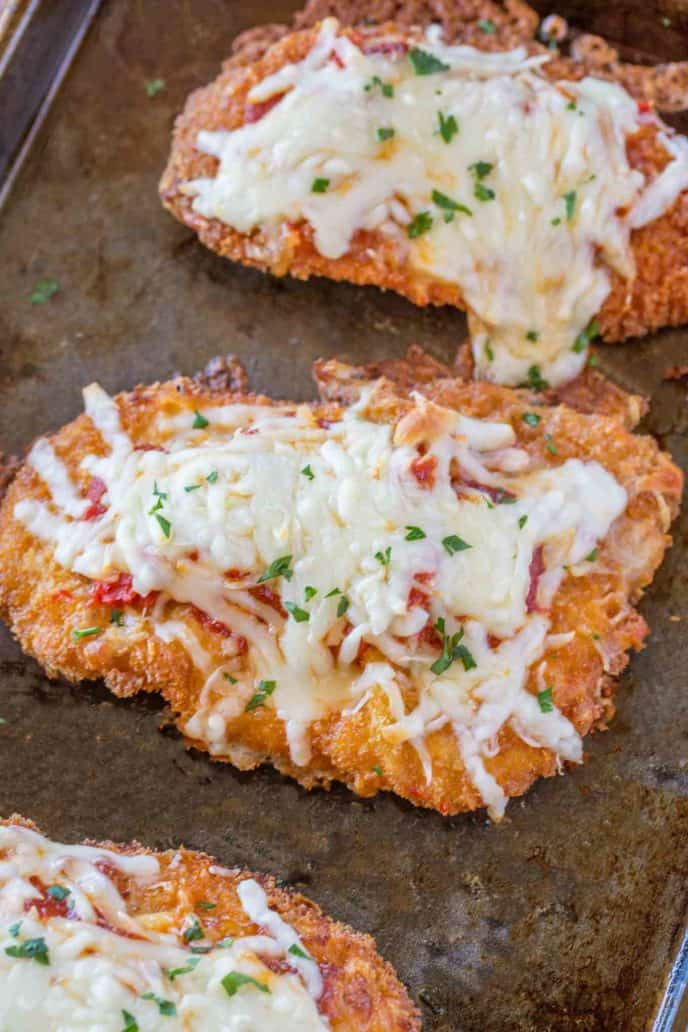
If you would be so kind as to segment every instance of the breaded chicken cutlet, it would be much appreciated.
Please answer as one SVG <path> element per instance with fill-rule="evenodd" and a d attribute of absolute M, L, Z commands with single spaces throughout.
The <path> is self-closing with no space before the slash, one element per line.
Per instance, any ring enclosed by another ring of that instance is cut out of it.
<path fill-rule="evenodd" d="M 517 47 L 512 22 L 495 22 L 495 33 L 480 31 L 472 20 L 464 35 L 460 16 L 428 27 L 430 14 L 423 5 L 382 5 L 382 13 L 415 11 L 423 28 L 400 23 L 344 25 L 332 18 L 281 36 L 280 30 L 249 36 L 215 82 L 193 93 L 176 125 L 171 155 L 159 187 L 164 205 L 219 255 L 277 274 L 305 278 L 316 275 L 395 290 L 417 304 L 450 304 L 467 310 L 477 376 L 506 385 L 562 384 L 581 373 L 591 338 L 617 341 L 688 320 L 688 141 L 663 125 L 651 103 L 634 99 L 618 82 L 585 75 L 585 66 L 529 40 Z M 314 4 L 311 15 L 334 12 L 348 20 L 359 12 L 355 4 Z"/>
<path fill-rule="evenodd" d="M 569 405 L 540 393 L 451 378 L 439 364 L 415 350 L 405 362 L 359 370 L 331 360 L 316 367 L 323 402 L 297 405 L 260 397 L 182 378 L 111 398 L 95 384 L 84 391 L 86 413 L 51 437 L 38 440 L 8 489 L 0 511 L 0 610 L 23 647 L 51 675 L 76 680 L 100 678 L 120 697 L 143 691 L 162 693 L 188 743 L 246 770 L 268 761 L 309 788 L 339 780 L 363 796 L 385 789 L 446 815 L 486 806 L 495 818 L 536 780 L 582 760 L 582 737 L 611 717 L 614 680 L 648 631 L 633 606 L 662 560 L 681 493 L 682 475 L 652 438 L 629 432 L 642 406 L 594 377 L 567 389 Z"/>
<path fill-rule="evenodd" d="M 421 1028 L 418 1014 L 392 969 L 377 953 L 372 939 L 326 917 L 315 904 L 264 876 L 220 866 L 208 855 L 182 849 L 156 854 L 136 844 L 63 845 L 44 838 L 30 822 L 16 816 L 0 823 L 0 1027 L 28 1032 L 153 1030 L 203 1032 L 257 1027 L 268 1032 L 416 1032 Z"/>

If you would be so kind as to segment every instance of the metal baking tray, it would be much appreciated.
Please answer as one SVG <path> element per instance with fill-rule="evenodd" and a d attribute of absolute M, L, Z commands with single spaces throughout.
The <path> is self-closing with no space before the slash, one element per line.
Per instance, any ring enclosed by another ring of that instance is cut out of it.
<path fill-rule="evenodd" d="M 686 1029 L 679 1012 L 687 964 L 681 948 L 688 901 L 688 507 L 675 528 L 675 544 L 641 606 L 653 630 L 648 649 L 633 659 L 617 693 L 618 713 L 608 732 L 589 739 L 586 766 L 536 786 L 523 800 L 512 802 L 500 827 L 477 814 L 447 820 L 386 795 L 362 802 L 342 788 L 309 794 L 267 768 L 245 775 L 185 747 L 155 699 L 114 700 L 99 684 L 77 687 L 49 681 L 0 628 L 0 813 L 23 812 L 57 838 L 108 837 L 162 847 L 183 843 L 289 880 L 338 917 L 373 935 L 420 1005 L 431 1032 L 642 1030 Z M 41 59 L 14 60 L 0 83 L 0 127 L 8 168 L 21 150 L 25 158 L 0 215 L 0 447 L 20 453 L 38 433 L 56 428 L 81 411 L 80 387 L 95 378 L 111 391 L 199 369 L 215 354 L 235 351 L 247 365 L 254 388 L 280 397 L 311 398 L 310 365 L 317 356 L 338 354 L 356 362 L 401 355 L 413 341 L 448 361 L 466 332 L 464 318 L 452 309 L 417 309 L 395 295 L 320 281 L 281 281 L 226 262 L 203 249 L 191 233 L 162 212 L 156 192 L 174 118 L 189 91 L 214 77 L 236 33 L 256 23 L 288 19 L 294 6 L 286 0 L 105 1 L 84 34 L 96 3 L 34 2 L 21 46 Z M 600 351 L 602 369 L 621 383 L 653 398 L 647 426 L 688 470 L 688 413 L 685 384 L 662 379 L 667 368 L 688 360 L 686 329 Z M 663 2 L 578 3 L 559 3 L 559 12 L 624 44 L 628 55 L 686 57 L 688 22 Z M 29 301 L 36 282 L 54 278 L 60 289 L 42 305 Z M 159 78 L 166 85 L 150 98 L 145 84 Z"/>

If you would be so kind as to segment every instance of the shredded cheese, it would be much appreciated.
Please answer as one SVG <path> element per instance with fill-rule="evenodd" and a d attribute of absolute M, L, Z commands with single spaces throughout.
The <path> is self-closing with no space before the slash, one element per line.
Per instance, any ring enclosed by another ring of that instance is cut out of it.
<path fill-rule="evenodd" d="M 324 1032 L 330 1024 L 318 1011 L 317 1001 L 323 991 L 320 971 L 293 928 L 268 906 L 264 891 L 254 879 L 243 880 L 238 887 L 239 902 L 250 920 L 261 924 L 262 933 L 213 944 L 203 934 L 202 925 L 194 939 L 185 943 L 184 930 L 172 927 L 170 915 L 132 915 L 110 872 L 112 868 L 144 884 L 154 884 L 162 878 L 158 862 L 152 855 L 124 855 L 104 849 L 57 844 L 21 825 L 0 826 L 0 1029 L 30 1032 L 120 1032 L 135 1028 L 147 1032 L 220 1032 L 259 1029 L 263 1032 Z M 287 963 L 288 971 L 276 974 L 265 961 Z M 199 944 L 204 952 L 192 952 Z"/>
<path fill-rule="evenodd" d="M 247 97 L 251 104 L 277 100 L 266 114 L 234 131 L 200 131 L 196 147 L 218 159 L 216 175 L 183 183 L 196 212 L 248 234 L 259 228 L 276 256 L 284 227 L 305 220 L 312 226 L 314 245 L 328 259 L 342 258 L 358 230 L 374 230 L 390 241 L 419 277 L 457 286 L 466 302 L 478 376 L 507 384 L 527 383 L 533 366 L 553 386 L 576 376 L 585 363 L 588 340 L 585 332 L 610 290 L 609 267 L 630 280 L 635 273 L 629 231 L 660 216 L 688 186 L 688 145 L 681 137 L 662 136 L 672 161 L 651 185 L 627 163 L 626 140 L 640 126 L 636 101 L 619 85 L 588 77 L 579 82 L 552 82 L 539 72 L 547 56 L 528 57 L 524 47 L 502 53 L 484 53 L 471 47 L 443 45 L 438 26 L 431 27 L 416 49 L 436 62 L 429 74 L 417 74 L 417 62 L 393 45 L 390 54 L 359 46 L 340 34 L 337 21 L 326 19 L 307 57 L 254 84 Z"/>
<path fill-rule="evenodd" d="M 626 492 L 599 463 L 569 459 L 558 466 L 535 468 L 509 425 L 472 419 L 417 397 L 395 424 L 375 422 L 367 413 L 376 388 L 372 387 L 337 421 L 320 424 L 310 406 L 232 405 L 157 417 L 165 449 L 137 451 L 119 426 L 116 403 L 94 384 L 85 390 L 86 410 L 112 450 L 106 456 L 86 455 L 81 464 L 106 485 L 107 509 L 94 519 L 75 518 L 62 506 L 68 474 L 45 441 L 39 441 L 28 458 L 46 485 L 61 484 L 51 503 L 26 498 L 15 506 L 15 515 L 37 536 L 53 544 L 57 562 L 92 580 L 103 581 L 127 572 L 137 593 L 162 592 L 150 616 L 153 630 L 162 641 L 179 641 L 196 668 L 202 686 L 196 711 L 182 729 L 216 756 L 232 756 L 232 722 L 243 713 L 266 705 L 282 720 L 294 764 L 309 763 L 312 722 L 366 703 L 376 689 L 388 693 L 392 720 L 385 733 L 391 743 L 410 742 L 420 756 L 428 781 L 433 773 L 423 739 L 439 726 L 450 724 L 471 777 L 496 816 L 503 812 L 506 799 L 483 765 L 504 726 L 572 761 L 581 758 L 581 738 L 557 708 L 543 714 L 526 686 L 530 666 L 547 652 L 548 609 L 567 567 L 581 566 L 626 506 Z M 219 652 L 212 653 L 198 640 L 198 622 L 184 611 L 165 612 L 170 603 L 189 603 L 232 636 L 217 634 Z M 419 694 L 418 708 L 407 714 L 402 698 L 410 686 Z M 102 633 L 118 636 L 127 631 L 110 625 Z M 359 649 L 374 649 L 361 664 Z"/>

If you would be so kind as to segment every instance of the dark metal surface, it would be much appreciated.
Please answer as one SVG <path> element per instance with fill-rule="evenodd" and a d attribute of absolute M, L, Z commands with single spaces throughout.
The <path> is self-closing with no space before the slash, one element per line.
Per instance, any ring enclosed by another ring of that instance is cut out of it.
<path fill-rule="evenodd" d="M 99 686 L 76 688 L 50 683 L 3 631 L 0 633 L 0 814 L 20 810 L 56 837 L 138 838 L 153 847 L 184 843 L 289 879 L 338 917 L 372 933 L 422 1005 L 428 1030 L 452 1030 L 642 1030 L 655 1014 L 686 919 L 688 845 L 688 551 L 686 514 L 676 528 L 676 544 L 642 606 L 654 631 L 649 646 L 631 665 L 618 693 L 618 714 L 609 732 L 590 739 L 586 766 L 542 784 L 511 806 L 499 828 L 477 815 L 446 820 L 386 796 L 362 803 L 342 789 L 310 795 L 268 769 L 246 776 L 185 749 L 176 734 L 159 730 L 161 711 L 152 701 L 116 702 Z M 110 391 L 202 367 L 210 356 L 233 349 L 246 361 L 254 387 L 279 396 L 310 397 L 310 361 L 334 353 L 359 361 L 400 353 L 415 340 L 447 360 L 465 331 L 464 319 L 452 310 L 420 311 L 393 295 L 321 282 L 278 281 L 224 262 L 207 252 L 161 210 L 155 193 L 174 114 L 191 88 L 213 77 L 237 30 L 289 14 L 286 0 L 166 2 L 106 1 L 39 135 L 0 222 L 0 443 L 5 450 L 22 449 L 40 432 L 57 427 L 81 410 L 80 386 L 96 378 Z M 687 331 L 670 331 L 636 345 L 602 350 L 602 367 L 624 384 L 652 395 L 654 406 L 647 425 L 688 469 L 688 415 L 685 386 L 661 380 L 665 368 L 688 360 Z M 667 55 L 676 48 L 675 29 L 662 28 L 650 4 L 614 4 L 615 21 L 633 47 L 668 33 Z M 36 280 L 57 278 L 61 291 L 42 306 L 28 303 Z M 150 100 L 143 84 L 154 77 L 166 80 L 165 90 Z M 609 6 L 577 3 L 578 14 Z"/>

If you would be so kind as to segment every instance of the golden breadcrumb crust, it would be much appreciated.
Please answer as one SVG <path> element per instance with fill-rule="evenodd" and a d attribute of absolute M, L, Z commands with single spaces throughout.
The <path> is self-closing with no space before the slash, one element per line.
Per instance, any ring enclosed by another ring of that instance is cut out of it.
<path fill-rule="evenodd" d="M 329 1019 L 333 1032 L 420 1032 L 420 1016 L 391 966 L 377 953 L 373 939 L 329 918 L 311 901 L 291 889 L 278 886 L 272 878 L 238 868 L 213 871 L 218 862 L 206 854 L 182 848 L 156 853 L 135 843 L 124 845 L 109 842 L 99 843 L 88 841 L 86 845 L 100 847 L 128 856 L 145 855 L 154 856 L 160 864 L 160 875 L 152 885 L 144 885 L 116 868 L 109 871 L 127 905 L 127 913 L 160 932 L 177 931 L 185 926 L 190 913 L 201 913 L 203 928 L 209 941 L 259 934 L 261 930 L 245 914 L 236 891 L 240 881 L 253 877 L 266 892 L 269 905 L 297 931 L 306 949 L 322 968 L 325 989 L 318 1004 L 320 1012 Z M 14 814 L 0 825 L 20 825 L 39 831 L 32 822 Z M 198 907 L 199 902 L 211 902 L 216 905 L 211 911 Z"/>
<path fill-rule="evenodd" d="M 395 423 L 409 407 L 408 386 L 414 386 L 433 401 L 475 417 L 511 423 L 519 445 L 532 456 L 537 466 L 557 466 L 569 458 L 595 459 L 618 479 L 628 493 L 628 508 L 611 529 L 587 575 L 565 578 L 551 609 L 551 634 L 575 633 L 572 641 L 547 654 L 547 682 L 553 685 L 555 703 L 583 735 L 604 724 L 612 712 L 613 678 L 626 666 L 628 650 L 641 648 L 648 627 L 632 605 L 652 578 L 671 540 L 666 531 L 677 511 L 683 475 L 651 437 L 631 434 L 623 422 L 631 423 L 630 409 L 605 416 L 581 413 L 564 404 L 545 404 L 537 393 L 430 374 L 433 360 L 414 350 L 406 362 L 387 365 L 388 379 L 379 380 L 371 418 Z M 55 563 L 51 545 L 32 536 L 13 514 L 17 501 L 29 497 L 48 499 L 48 491 L 31 467 L 24 464 L 10 486 L 0 510 L 0 611 L 24 649 L 39 660 L 50 676 L 63 676 L 73 681 L 100 678 L 120 697 L 143 691 L 162 693 L 182 729 L 197 708 L 204 679 L 179 641 L 164 642 L 156 636 L 146 608 L 140 611 L 136 633 L 110 623 L 111 608 L 95 601 L 89 581 Z M 385 694 L 378 690 L 365 707 L 346 716 L 336 711 L 311 724 L 312 760 L 303 768 L 291 761 L 284 726 L 272 708 L 263 707 L 228 720 L 226 758 L 244 770 L 268 761 L 309 788 L 339 780 L 364 797 L 386 788 L 419 805 L 448 814 L 479 808 L 483 801 L 465 771 L 453 733 L 446 725 L 425 738 L 433 766 L 433 779 L 427 785 L 417 753 L 409 743 L 391 744 L 382 731 L 392 720 Z M 117 397 L 122 423 L 136 445 L 159 444 L 154 423 L 159 414 L 192 413 L 195 408 L 251 400 L 270 405 L 269 399 L 210 389 L 197 381 L 183 379 L 141 388 Z M 506 728 L 500 735 L 498 754 L 484 763 L 509 796 L 521 795 L 537 777 L 555 774 L 558 761 L 550 751 L 527 744 Z M 316 408 L 316 417 L 336 419 L 377 367 L 358 369 L 334 361 L 317 363 L 316 375 L 326 402 Z M 79 466 L 84 454 L 104 451 L 103 441 L 87 416 L 83 414 L 50 438 L 56 452 L 85 493 L 89 475 Z M 217 666 L 223 661 L 218 634 L 185 605 L 170 602 L 170 617 L 186 621 Z M 74 628 L 103 626 L 101 635 L 74 641 Z M 362 665 L 381 659 L 375 648 L 367 647 L 359 661 Z M 521 417 L 536 406 L 541 419 L 533 428 Z M 409 710 L 416 700 L 412 689 L 403 700 Z M 535 673 L 531 672 L 527 688 L 537 692 Z M 187 743 L 205 750 L 205 742 L 189 739 Z"/>
<path fill-rule="evenodd" d="M 318 32 L 317 26 L 282 36 L 253 63 L 231 59 L 215 82 L 192 93 L 176 123 L 170 157 L 160 183 L 162 203 L 178 219 L 195 231 L 206 246 L 224 257 L 273 273 L 305 279 L 315 275 L 394 290 L 418 305 L 447 304 L 462 308 L 466 307 L 459 287 L 414 270 L 396 241 L 376 231 L 360 230 L 354 234 L 348 252 L 339 259 L 326 258 L 315 249 L 311 225 L 306 222 L 284 223 L 278 237 L 269 238 L 259 229 L 245 235 L 216 219 L 209 219 L 193 211 L 193 198 L 180 191 L 183 184 L 200 177 L 214 177 L 219 160 L 198 150 L 195 145 L 199 130 L 233 130 L 243 125 L 252 107 L 246 97 L 253 85 L 288 63 L 300 61 L 310 50 Z M 610 269 L 612 288 L 598 317 L 603 339 L 612 342 L 688 321 L 688 194 L 686 190 L 666 214 L 631 235 L 631 244 L 636 264 L 636 276 L 631 284 Z M 629 163 L 652 179 L 671 159 L 659 137 L 657 127 L 649 123 L 627 140 Z M 390 23 L 376 28 L 361 26 L 340 30 L 357 41 L 381 36 L 407 43 L 418 38 L 418 31 Z M 558 61 L 542 70 L 553 77 L 573 72 Z"/>

